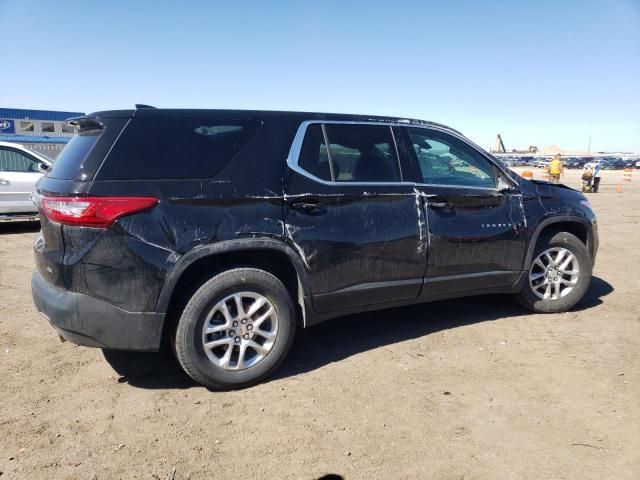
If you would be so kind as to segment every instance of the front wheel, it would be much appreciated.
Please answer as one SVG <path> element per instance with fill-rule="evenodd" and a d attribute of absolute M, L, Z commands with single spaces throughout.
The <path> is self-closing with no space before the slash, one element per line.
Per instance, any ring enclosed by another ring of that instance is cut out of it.
<path fill-rule="evenodd" d="M 585 294 L 591 281 L 592 271 L 592 263 L 587 249 L 583 242 L 573 235 L 566 232 L 560 232 L 550 235 L 546 235 L 539 239 L 527 277 L 525 284 L 516 297 L 523 306 L 535 312 L 542 313 L 556 313 L 566 311 L 576 304 Z"/>
<path fill-rule="evenodd" d="M 289 293 L 280 280 L 265 271 L 248 268 L 239 268 L 224 272 L 214 277 L 199 288 L 185 307 L 178 324 L 175 339 L 175 348 L 178 359 L 183 368 L 193 379 L 209 388 L 220 390 L 242 388 L 255 383 L 272 373 L 284 359 L 293 342 L 296 326 L 296 311 Z"/>

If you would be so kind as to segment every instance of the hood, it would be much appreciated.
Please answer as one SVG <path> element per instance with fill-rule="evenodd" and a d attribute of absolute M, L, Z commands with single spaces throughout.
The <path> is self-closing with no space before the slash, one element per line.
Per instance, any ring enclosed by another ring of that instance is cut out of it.
<path fill-rule="evenodd" d="M 578 192 L 577 191 L 577 190 L 563 184 L 556 184 L 546 181 L 532 179 L 534 180 L 530 180 L 530 182 L 536 185 L 539 185 L 550 186 L 554 188 L 560 188 Z"/>
<path fill-rule="evenodd" d="M 540 180 L 527 180 L 518 175 L 514 177 L 518 183 L 523 193 L 535 196 L 546 197 L 562 197 L 567 198 L 582 199 L 586 198 L 581 192 L 563 184 L 556 184 Z"/>

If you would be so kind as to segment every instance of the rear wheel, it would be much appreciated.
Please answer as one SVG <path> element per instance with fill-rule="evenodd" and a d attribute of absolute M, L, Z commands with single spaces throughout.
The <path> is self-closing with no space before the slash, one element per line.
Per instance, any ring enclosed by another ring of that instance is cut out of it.
<path fill-rule="evenodd" d="M 240 268 L 227 271 L 215 276 L 198 289 L 186 306 L 178 323 L 175 340 L 175 348 L 178 359 L 184 370 L 196 381 L 212 389 L 230 389 L 246 387 L 259 381 L 273 372 L 284 359 L 294 340 L 296 323 L 295 310 L 290 295 L 280 280 L 265 271 L 248 268 Z"/>
<path fill-rule="evenodd" d="M 587 290 L 592 276 L 592 263 L 586 247 L 578 238 L 568 232 L 560 232 L 550 235 L 545 235 L 539 239 L 527 277 L 525 284 L 517 296 L 518 301 L 527 308 L 535 312 L 544 313 L 551 313 L 564 312 L 573 306 L 583 297 Z"/>

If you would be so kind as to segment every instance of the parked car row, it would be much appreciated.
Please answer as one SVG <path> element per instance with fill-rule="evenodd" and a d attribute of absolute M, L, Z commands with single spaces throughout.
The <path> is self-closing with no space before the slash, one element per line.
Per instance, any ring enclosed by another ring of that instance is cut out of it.
<path fill-rule="evenodd" d="M 587 163 L 601 161 L 603 165 L 602 169 L 617 170 L 628 168 L 640 168 L 640 159 L 625 160 L 615 157 L 562 157 L 565 168 L 572 169 L 582 169 Z M 501 156 L 496 158 L 503 165 L 508 168 L 522 166 L 528 166 L 536 168 L 544 168 L 548 167 L 551 158 L 543 157 L 513 157 Z"/>

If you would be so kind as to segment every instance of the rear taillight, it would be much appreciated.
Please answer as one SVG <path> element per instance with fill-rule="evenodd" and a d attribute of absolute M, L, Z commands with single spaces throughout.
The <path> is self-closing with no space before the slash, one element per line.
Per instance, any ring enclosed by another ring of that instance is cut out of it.
<path fill-rule="evenodd" d="M 60 197 L 38 196 L 39 206 L 43 214 L 52 221 L 63 224 L 101 228 L 107 228 L 118 218 L 152 208 L 160 201 L 153 197 Z"/>

